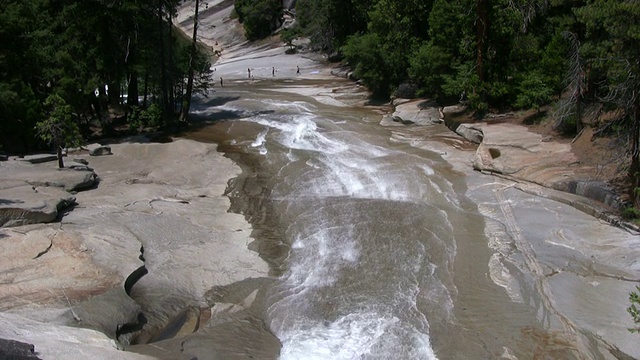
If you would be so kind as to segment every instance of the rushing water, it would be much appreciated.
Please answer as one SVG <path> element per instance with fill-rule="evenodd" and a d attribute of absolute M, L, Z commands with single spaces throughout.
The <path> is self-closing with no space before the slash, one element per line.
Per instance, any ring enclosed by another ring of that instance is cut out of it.
<path fill-rule="evenodd" d="M 475 202 L 469 199 L 469 183 L 481 188 L 487 180 L 470 180 L 441 158 L 440 154 L 411 145 L 425 135 L 412 128 L 386 128 L 379 125 L 380 117 L 371 109 L 328 106 L 291 92 L 280 92 L 255 84 L 251 87 L 228 88 L 201 111 L 202 115 L 223 120 L 213 132 L 201 131 L 197 137 L 223 142 L 219 148 L 247 168 L 244 177 L 237 181 L 230 196 L 243 203 L 243 209 L 255 227 L 254 236 L 262 243 L 257 249 L 271 265 L 277 281 L 267 292 L 264 317 L 267 327 L 281 340 L 280 359 L 450 359 L 533 358 L 535 354 L 557 358 L 574 358 L 575 345 L 553 335 L 553 323 L 542 324 L 539 312 L 543 307 L 532 293 L 534 279 L 518 274 L 518 268 L 491 268 L 491 262 L 500 261 L 492 250 L 513 246 L 507 241 L 500 243 L 501 224 L 481 215 Z M 495 285 L 502 280 L 521 284 L 522 288 Z"/>

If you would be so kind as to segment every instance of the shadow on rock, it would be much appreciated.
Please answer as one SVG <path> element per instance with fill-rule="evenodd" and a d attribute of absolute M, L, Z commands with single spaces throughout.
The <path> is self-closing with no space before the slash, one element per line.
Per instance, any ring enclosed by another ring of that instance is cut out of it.
<path fill-rule="evenodd" d="M 14 200 L 0 199 L 0 205 L 7 205 L 11 204 L 24 203 L 23 201 L 19 200 Z"/>

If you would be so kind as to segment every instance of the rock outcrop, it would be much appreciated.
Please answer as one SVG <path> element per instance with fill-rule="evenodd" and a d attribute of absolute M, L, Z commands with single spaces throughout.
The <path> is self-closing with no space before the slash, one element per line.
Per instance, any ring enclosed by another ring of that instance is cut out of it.
<path fill-rule="evenodd" d="M 27 360 L 32 359 L 36 360 L 41 358 L 36 356 L 35 351 L 34 345 L 13 340 L 1 339 L 0 337 L 0 359 L 14 360 Z"/>
<path fill-rule="evenodd" d="M 97 177 L 94 171 L 86 165 L 73 162 L 69 168 L 58 169 L 56 164 L 38 161 L 34 162 L 16 158 L 11 161 L 3 162 L 0 173 L 0 227 L 19 226 L 23 225 L 50 222 L 56 220 L 61 210 L 75 203 L 75 196 L 69 193 L 94 187 L 97 183 Z M 42 159 L 42 157 L 33 156 L 33 158 Z"/>
<path fill-rule="evenodd" d="M 36 187 L 28 185 L 21 185 L 6 189 L 0 190 L 0 227 L 8 227 L 51 222 L 57 218 L 59 211 L 75 202 L 75 197 L 63 189 L 56 187 Z"/>
<path fill-rule="evenodd" d="M 383 118 L 382 124 L 388 126 L 403 124 L 430 125 L 444 118 L 445 125 L 452 131 L 478 146 L 471 164 L 475 170 L 509 177 L 518 181 L 524 181 L 540 185 L 547 188 L 578 195 L 598 202 L 616 210 L 621 210 L 627 205 L 615 192 L 609 184 L 589 178 L 590 168 L 581 164 L 571 148 L 571 144 L 549 141 L 541 135 L 530 131 L 527 127 L 509 123 L 459 123 L 450 119 L 465 112 L 465 107 L 460 105 L 437 108 L 437 104 L 424 100 L 394 99 L 395 112 Z M 597 216 L 600 211 L 586 211 Z"/>
<path fill-rule="evenodd" d="M 89 155 L 92 156 L 112 155 L 111 148 L 112 147 L 106 146 L 100 146 L 90 149 Z"/>
<path fill-rule="evenodd" d="M 438 105 L 432 101 L 422 99 L 420 100 L 414 100 L 410 101 L 402 100 L 395 102 L 395 111 L 390 116 L 392 120 L 406 125 L 410 124 L 423 125 L 429 125 L 442 122 L 442 117 Z"/>
<path fill-rule="evenodd" d="M 210 318 L 211 308 L 207 294 L 211 289 L 252 278 L 251 291 L 259 291 L 268 273 L 268 266 L 258 255 L 247 248 L 251 228 L 241 215 L 229 213 L 229 200 L 224 194 L 228 179 L 239 173 L 240 169 L 216 151 L 215 145 L 179 140 L 167 144 L 127 143 L 112 145 L 114 156 L 91 157 L 91 166 L 103 175 L 99 187 L 72 195 L 60 187 L 26 185 L 25 179 L 54 179 L 48 175 L 65 175 L 86 172 L 78 170 L 59 171 L 48 163 L 34 164 L 12 161 L 1 165 L 0 199 L 25 202 L 29 197 L 56 193 L 72 196 L 79 205 L 54 224 L 33 224 L 0 229 L 0 302 L 0 338 L 33 343 L 43 359 L 85 359 L 89 353 L 92 359 L 141 359 L 149 357 L 120 350 L 132 340 L 141 343 L 162 340 L 164 358 L 181 358 L 182 342 Z M 233 320 L 225 320 L 224 327 L 244 328 L 247 318 L 255 322 L 255 336 L 261 336 L 277 350 L 277 341 L 255 316 L 248 313 Z M 224 331 L 219 325 L 211 335 L 201 331 L 194 335 L 200 342 L 192 357 L 211 351 L 210 340 Z M 136 351 L 148 354 L 161 347 L 138 345 Z M 18 190 L 31 193 L 18 195 Z M 234 303 L 235 297 L 224 301 Z M 170 339 L 178 334 L 182 339 Z"/>

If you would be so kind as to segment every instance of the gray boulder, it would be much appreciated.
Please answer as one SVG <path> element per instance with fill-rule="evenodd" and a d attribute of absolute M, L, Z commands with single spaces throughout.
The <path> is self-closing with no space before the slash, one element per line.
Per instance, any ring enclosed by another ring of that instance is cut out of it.
<path fill-rule="evenodd" d="M 51 171 L 47 171 L 33 172 L 25 181 L 30 185 L 38 187 L 56 187 L 61 188 L 67 191 L 77 191 L 93 187 L 97 182 L 97 177 L 95 173 L 88 168 L 84 169 L 79 169 L 66 168 L 62 169 L 54 169 Z"/>
<path fill-rule="evenodd" d="M 89 155 L 92 156 L 112 155 L 111 147 L 109 146 L 99 146 L 101 147 L 94 148 L 90 150 Z"/>
<path fill-rule="evenodd" d="M 22 161 L 28 162 L 34 164 L 48 162 L 57 160 L 57 155 L 53 154 L 37 154 L 33 155 L 27 155 L 20 159 Z"/>
<path fill-rule="evenodd" d="M 447 106 L 442 108 L 442 112 L 445 117 L 448 116 L 453 116 L 462 114 L 467 111 L 467 107 L 463 105 L 453 105 L 451 106 Z"/>
<path fill-rule="evenodd" d="M 10 360 L 17 359 L 15 360 L 26 359 L 41 359 L 35 355 L 35 345 L 13 340 L 0 339 L 0 359 L 5 359 Z"/>
<path fill-rule="evenodd" d="M 473 125 L 463 123 L 459 124 L 455 130 L 455 132 L 464 138 L 476 144 L 480 144 L 482 141 L 484 136 L 481 130 L 473 127 Z"/>
<path fill-rule="evenodd" d="M 423 99 L 418 101 L 410 101 L 396 106 L 396 109 L 392 116 L 394 121 L 403 123 L 404 124 L 430 125 L 442 122 L 439 109 L 435 103 L 434 106 L 425 106 L 426 103 Z"/>
<path fill-rule="evenodd" d="M 75 202 L 75 197 L 71 194 L 60 188 L 53 187 L 37 188 L 35 186 L 24 185 L 0 190 L 0 227 L 8 227 L 50 222 L 56 219 L 59 211 Z"/>

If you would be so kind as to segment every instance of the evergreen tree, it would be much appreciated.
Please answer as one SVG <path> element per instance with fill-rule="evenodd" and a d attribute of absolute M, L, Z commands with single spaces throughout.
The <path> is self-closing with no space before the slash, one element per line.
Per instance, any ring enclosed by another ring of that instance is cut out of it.
<path fill-rule="evenodd" d="M 46 113 L 43 120 L 38 122 L 36 125 L 37 132 L 40 138 L 55 147 L 56 151 L 59 168 L 64 168 L 62 153 L 63 148 L 80 145 L 82 138 L 77 123 L 73 117 L 72 108 L 59 95 L 50 95 L 46 100 L 44 104 Z"/>
<path fill-rule="evenodd" d="M 588 40 L 583 47 L 585 52 L 596 55 L 598 60 L 593 62 L 596 72 L 602 74 L 606 85 L 606 93 L 604 100 L 614 105 L 622 111 L 622 116 L 629 131 L 629 150 L 631 161 L 629 172 L 629 177 L 632 185 L 631 194 L 635 208 L 640 208 L 640 195 L 638 190 L 640 186 L 640 15 L 640 2 L 631 0 L 602 0 L 591 2 L 585 6 L 576 10 L 577 17 L 586 25 Z"/>

